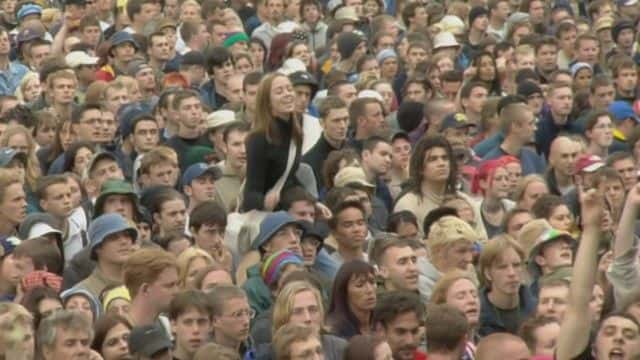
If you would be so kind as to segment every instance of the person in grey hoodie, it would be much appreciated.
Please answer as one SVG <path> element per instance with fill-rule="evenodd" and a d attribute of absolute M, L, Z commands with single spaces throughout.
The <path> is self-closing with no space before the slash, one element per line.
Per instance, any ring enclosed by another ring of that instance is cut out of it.
<path fill-rule="evenodd" d="M 466 271 L 470 270 L 472 264 L 474 245 L 479 238 L 477 234 L 469 224 L 459 218 L 450 215 L 446 215 L 433 222 L 426 237 L 426 241 L 428 249 L 429 257 L 425 258 L 419 257 L 417 263 L 419 272 L 418 287 L 421 298 L 424 303 L 429 303 L 434 286 L 444 273 L 451 270 L 458 269 Z"/>

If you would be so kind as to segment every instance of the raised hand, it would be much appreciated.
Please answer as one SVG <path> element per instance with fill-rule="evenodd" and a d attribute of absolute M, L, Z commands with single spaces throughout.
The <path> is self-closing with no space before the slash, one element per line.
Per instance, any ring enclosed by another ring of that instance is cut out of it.
<path fill-rule="evenodd" d="M 605 202 L 604 201 L 604 196 L 595 189 L 590 189 L 586 191 L 580 186 L 578 186 L 579 197 L 581 206 L 581 216 L 583 228 L 591 226 L 600 226 L 604 215 Z"/>

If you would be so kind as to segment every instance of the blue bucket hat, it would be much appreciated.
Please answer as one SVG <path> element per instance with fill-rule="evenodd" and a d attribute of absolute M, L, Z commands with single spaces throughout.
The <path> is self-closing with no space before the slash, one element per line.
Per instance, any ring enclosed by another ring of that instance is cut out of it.
<path fill-rule="evenodd" d="M 260 231 L 252 245 L 252 249 L 259 249 L 273 237 L 277 231 L 288 225 L 293 224 L 301 228 L 302 230 L 301 224 L 286 211 L 276 211 L 268 214 L 263 220 L 260 225 Z"/>
<path fill-rule="evenodd" d="M 130 225 L 124 217 L 117 213 L 109 213 L 96 217 L 91 223 L 88 230 L 88 235 L 91 242 L 90 245 L 90 253 L 91 259 L 96 260 L 96 255 L 95 251 L 104 241 L 107 236 L 124 231 L 127 231 L 134 241 L 136 240 L 138 233 L 136 229 Z"/>
<path fill-rule="evenodd" d="M 127 32 L 123 31 L 119 31 L 112 35 L 110 39 L 111 45 L 110 49 L 112 48 L 120 45 L 127 42 L 131 43 L 134 47 L 134 48 L 138 49 L 139 47 L 137 43 L 131 34 Z"/>
<path fill-rule="evenodd" d="M 28 4 L 21 7 L 20 8 L 16 15 L 16 17 L 19 23 L 24 17 L 31 15 L 41 15 L 42 13 L 42 7 L 38 5 L 34 4 Z"/>

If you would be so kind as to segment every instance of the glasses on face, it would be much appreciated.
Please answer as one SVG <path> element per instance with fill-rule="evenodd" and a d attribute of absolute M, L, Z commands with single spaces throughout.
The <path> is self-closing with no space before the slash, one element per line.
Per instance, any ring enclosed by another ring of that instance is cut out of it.
<path fill-rule="evenodd" d="M 245 317 L 249 317 L 247 318 L 252 319 L 254 318 L 256 314 L 255 310 L 248 308 L 250 309 L 247 309 L 239 310 L 230 314 L 224 316 L 227 317 L 232 318 L 237 321 L 241 320 Z"/>

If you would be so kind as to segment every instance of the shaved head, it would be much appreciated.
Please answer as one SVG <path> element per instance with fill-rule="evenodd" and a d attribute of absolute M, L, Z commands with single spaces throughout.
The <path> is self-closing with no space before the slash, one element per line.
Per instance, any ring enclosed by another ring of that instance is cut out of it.
<path fill-rule="evenodd" d="M 514 335 L 507 333 L 495 333 L 481 339 L 481 340 L 478 344 L 476 352 L 476 360 L 503 360 L 507 359 L 514 360 L 527 360 L 530 358 L 531 354 L 525 342 L 520 338 Z"/>
<path fill-rule="evenodd" d="M 575 163 L 579 154 L 580 148 L 580 144 L 574 140 L 566 136 L 557 136 L 551 144 L 549 155 L 549 163 L 554 170 L 561 175 L 566 177 L 571 176 L 574 174 Z"/>

